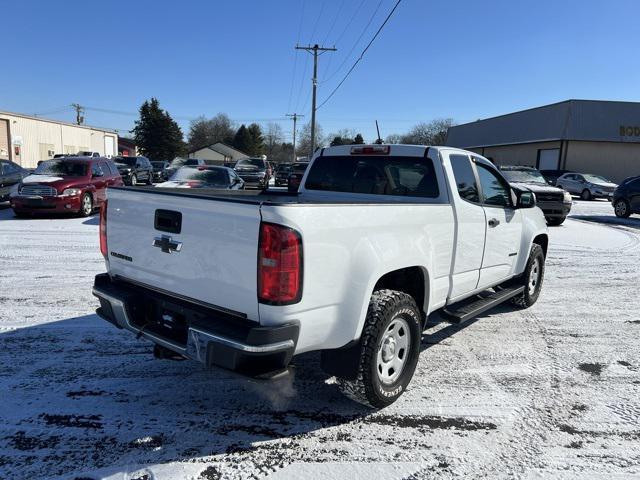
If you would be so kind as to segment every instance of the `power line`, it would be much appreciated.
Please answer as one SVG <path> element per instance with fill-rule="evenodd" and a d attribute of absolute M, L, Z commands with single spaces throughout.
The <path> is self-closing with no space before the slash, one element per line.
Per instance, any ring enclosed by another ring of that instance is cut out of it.
<path fill-rule="evenodd" d="M 39 113 L 35 113 L 34 116 L 39 116 L 48 115 L 52 114 L 65 112 L 73 109 L 74 108 L 69 105 L 62 107 Z"/>
<path fill-rule="evenodd" d="M 366 25 L 362 31 L 360 35 L 349 51 L 340 65 L 336 70 L 323 80 L 323 83 L 328 81 L 332 79 L 338 72 L 340 72 L 351 56 L 351 55 L 368 29 L 378 12 L 384 0 L 380 0 L 377 6 Z"/>
<path fill-rule="evenodd" d="M 395 5 L 370 41 L 362 52 L 359 57 L 352 66 L 343 78 L 329 95 L 317 108 L 318 109 L 328 102 L 340 87 L 346 80 L 351 73 L 362 59 L 367 51 L 378 36 L 393 14 L 401 2 L 403 0 L 397 0 Z"/>

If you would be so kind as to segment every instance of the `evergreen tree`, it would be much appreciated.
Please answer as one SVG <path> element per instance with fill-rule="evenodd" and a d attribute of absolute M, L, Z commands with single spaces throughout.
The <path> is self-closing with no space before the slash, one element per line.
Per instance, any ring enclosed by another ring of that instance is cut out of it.
<path fill-rule="evenodd" d="M 353 141 L 353 144 L 364 144 L 364 140 L 361 134 L 358 133 L 355 137 Z"/>
<path fill-rule="evenodd" d="M 152 97 L 149 101 L 145 101 L 139 109 L 140 119 L 135 122 L 135 126 L 132 131 L 137 146 L 141 154 L 148 157 L 153 160 L 171 160 L 180 155 L 184 154 L 186 147 L 181 129 L 168 113 L 160 108 L 158 100 Z"/>
<path fill-rule="evenodd" d="M 252 155 L 250 151 L 252 147 L 253 139 L 252 135 L 243 123 L 238 129 L 234 136 L 233 143 L 233 147 L 249 155 Z"/>
<path fill-rule="evenodd" d="M 245 152 L 252 156 L 258 156 L 263 154 L 265 149 L 264 140 L 260 126 L 255 123 L 251 123 L 247 129 L 250 135 L 251 139 L 251 144 L 250 149 Z"/>

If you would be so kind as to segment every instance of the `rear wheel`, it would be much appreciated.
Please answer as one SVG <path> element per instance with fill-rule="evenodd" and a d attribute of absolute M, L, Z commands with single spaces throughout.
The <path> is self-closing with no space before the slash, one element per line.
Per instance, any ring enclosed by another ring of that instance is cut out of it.
<path fill-rule="evenodd" d="M 519 283 L 524 286 L 524 291 L 519 295 L 512 298 L 513 303 L 523 308 L 527 308 L 535 304 L 539 296 L 544 279 L 545 263 L 545 259 L 544 252 L 541 246 L 537 244 L 533 244 L 527 264 L 524 272 L 519 278 Z"/>
<path fill-rule="evenodd" d="M 133 186 L 137 185 L 137 178 L 136 174 L 133 174 L 131 177 L 131 185 Z"/>
<path fill-rule="evenodd" d="M 360 342 L 360 353 L 356 379 L 351 380 L 338 378 L 337 383 L 342 393 L 353 400 L 373 408 L 383 408 L 396 401 L 406 389 L 413 376 L 419 356 L 421 337 L 421 316 L 414 299 L 406 293 L 392 290 L 379 290 L 372 294 Z"/>
<path fill-rule="evenodd" d="M 93 210 L 93 201 L 91 196 L 89 193 L 85 193 L 82 197 L 81 201 L 81 205 L 80 209 L 79 214 L 84 217 L 90 216 Z"/>
<path fill-rule="evenodd" d="M 620 218 L 628 218 L 630 215 L 630 207 L 627 201 L 623 199 L 620 199 L 615 202 L 614 207 L 614 211 L 616 216 Z"/>
<path fill-rule="evenodd" d="M 588 201 L 592 199 L 592 195 L 589 189 L 584 189 L 581 194 L 581 199 L 587 201 Z"/>

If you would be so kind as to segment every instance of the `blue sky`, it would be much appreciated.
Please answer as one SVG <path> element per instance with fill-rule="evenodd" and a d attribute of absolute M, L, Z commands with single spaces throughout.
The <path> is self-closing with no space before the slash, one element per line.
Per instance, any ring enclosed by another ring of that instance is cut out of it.
<path fill-rule="evenodd" d="M 339 49 L 320 57 L 318 101 L 322 101 L 344 75 L 397 0 L 146 1 L 2 1 L 4 61 L 0 81 L 0 109 L 31 114 L 61 110 L 73 102 L 97 109 L 124 112 L 120 114 L 86 110 L 87 124 L 124 130 L 132 127 L 139 104 L 153 95 L 178 120 L 186 134 L 189 118 L 225 112 L 237 122 L 280 120 L 288 133 L 292 124 L 282 117 L 295 111 L 310 117 L 311 55 L 293 50 L 296 43 L 323 43 Z M 571 98 L 640 101 L 640 65 L 638 59 L 640 4 L 637 0 L 528 1 L 508 0 L 403 0 L 387 26 L 336 95 L 318 111 L 318 121 L 326 134 L 345 127 L 361 131 L 367 140 L 374 140 L 374 120 L 379 119 L 383 136 L 408 130 L 413 124 L 439 117 L 452 117 L 459 123 Z M 73 120 L 70 109 L 46 115 L 53 118 Z"/>

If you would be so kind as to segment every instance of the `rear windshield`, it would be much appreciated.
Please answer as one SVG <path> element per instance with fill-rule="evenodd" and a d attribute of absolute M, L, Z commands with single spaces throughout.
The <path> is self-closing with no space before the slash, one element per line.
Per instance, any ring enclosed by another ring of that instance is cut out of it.
<path fill-rule="evenodd" d="M 309 172 L 305 185 L 306 190 L 315 190 L 369 194 L 422 197 L 435 198 L 439 196 L 439 189 L 432 161 L 428 158 L 418 157 L 378 156 L 328 156 L 321 157 L 314 163 Z"/>
<path fill-rule="evenodd" d="M 307 162 L 303 163 L 296 163 L 292 165 L 291 170 L 292 172 L 299 173 L 304 173 L 306 170 L 309 164 L 310 163 Z"/>
<path fill-rule="evenodd" d="M 189 166 L 190 165 L 199 165 L 200 163 L 201 162 L 197 159 L 189 159 L 184 162 L 183 165 Z"/>
<path fill-rule="evenodd" d="M 207 169 L 202 169 L 187 167 L 183 167 L 176 171 L 176 173 L 171 177 L 170 181 L 200 181 L 204 183 L 215 185 L 224 185 L 228 184 L 228 176 L 226 170 L 221 168 Z"/>
<path fill-rule="evenodd" d="M 88 164 L 84 162 L 76 162 L 60 160 L 50 160 L 41 162 L 34 172 L 34 174 L 39 175 L 63 176 L 78 177 L 86 176 Z"/>

